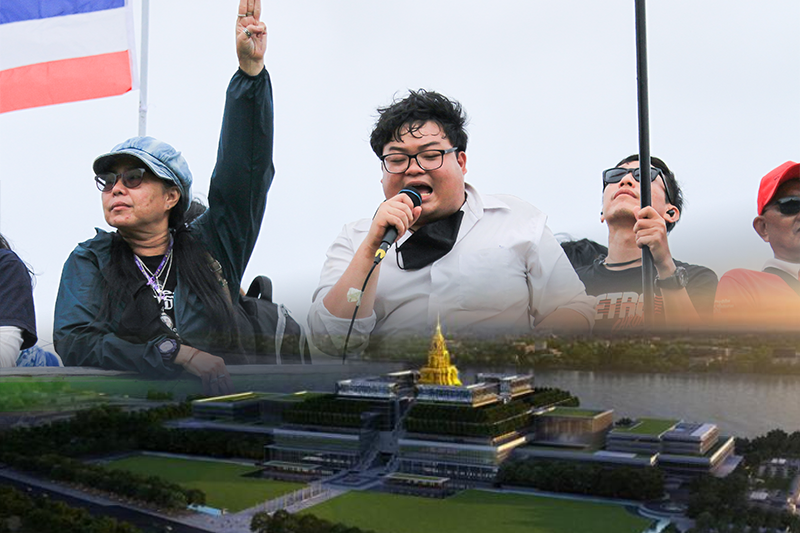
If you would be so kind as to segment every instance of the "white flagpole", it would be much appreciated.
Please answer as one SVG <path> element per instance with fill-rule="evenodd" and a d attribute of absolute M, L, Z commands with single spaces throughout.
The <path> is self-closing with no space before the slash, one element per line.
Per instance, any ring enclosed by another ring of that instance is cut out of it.
<path fill-rule="evenodd" d="M 149 35 L 149 0 L 142 0 L 142 41 L 140 76 L 140 82 L 139 121 L 138 136 L 146 136 L 147 108 L 147 94 Z"/>

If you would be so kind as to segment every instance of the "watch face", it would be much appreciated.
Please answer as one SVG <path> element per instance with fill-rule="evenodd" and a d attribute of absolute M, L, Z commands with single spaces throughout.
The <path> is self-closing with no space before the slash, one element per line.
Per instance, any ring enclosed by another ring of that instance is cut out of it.
<path fill-rule="evenodd" d="M 166 339 L 161 343 L 158 346 L 159 351 L 163 354 L 170 354 L 176 350 L 177 344 L 174 340 L 170 339 Z"/>
<path fill-rule="evenodd" d="M 678 282 L 681 288 L 682 287 L 686 287 L 686 286 L 688 282 L 688 274 L 685 268 L 683 267 L 679 267 L 676 271 L 676 273 L 678 277 Z"/>

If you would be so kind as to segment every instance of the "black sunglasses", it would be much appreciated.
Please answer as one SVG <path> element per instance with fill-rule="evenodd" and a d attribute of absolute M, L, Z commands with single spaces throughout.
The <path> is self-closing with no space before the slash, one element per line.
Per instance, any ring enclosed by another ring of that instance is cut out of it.
<path fill-rule="evenodd" d="M 610 169 L 604 170 L 602 174 L 603 177 L 604 187 L 609 184 L 618 183 L 630 172 L 636 182 L 640 182 L 641 172 L 640 168 L 634 168 L 616 167 Z M 664 177 L 662 170 L 651 166 L 650 171 L 650 179 L 653 183 L 659 175 L 664 183 L 667 202 L 671 202 L 669 191 L 669 188 Z"/>
<path fill-rule="evenodd" d="M 631 172 L 635 181 L 640 182 L 641 172 L 639 168 L 632 168 L 616 167 L 609 169 L 603 171 L 603 180 L 605 184 L 617 183 L 621 181 L 623 177 Z M 651 166 L 650 172 L 651 178 L 651 182 L 655 180 L 662 172 L 661 170 Z"/>
<path fill-rule="evenodd" d="M 108 192 L 112 190 L 118 180 L 122 180 L 123 185 L 129 189 L 138 187 L 142 182 L 146 170 L 142 168 L 136 168 L 125 171 L 119 174 L 109 173 L 100 174 L 95 176 L 95 181 L 98 189 L 103 192 Z"/>
<path fill-rule="evenodd" d="M 783 216 L 793 216 L 800 213 L 800 197 L 794 196 L 788 196 L 777 200 L 770 205 L 776 205 Z"/>

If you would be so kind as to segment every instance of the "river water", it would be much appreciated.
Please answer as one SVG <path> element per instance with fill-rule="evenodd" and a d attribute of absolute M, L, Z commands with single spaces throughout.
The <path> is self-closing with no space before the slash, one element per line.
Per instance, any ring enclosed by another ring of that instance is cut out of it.
<path fill-rule="evenodd" d="M 724 434 L 745 437 L 755 437 L 777 427 L 789 432 L 800 430 L 800 375 L 786 376 L 743 374 L 671 374 L 573 371 L 535 371 L 535 386 L 548 386 L 568 390 L 580 398 L 582 407 L 614 409 L 615 418 L 658 417 L 681 419 L 690 422 L 715 422 Z M 281 392 L 292 392 L 298 390 L 334 390 L 337 379 L 379 374 L 398 369 L 403 365 L 368 363 L 361 365 L 313 365 L 291 374 L 285 374 L 292 366 L 276 367 L 268 374 L 257 375 L 250 372 L 235 376 L 238 390 L 261 390 Z M 459 368 L 462 382 L 466 384 L 473 383 L 475 374 L 480 371 L 489 372 L 518 373 L 515 368 L 465 368 Z"/>
<path fill-rule="evenodd" d="M 676 374 L 627 373 L 575 371 L 541 371 L 535 373 L 535 386 L 549 386 L 568 390 L 580 398 L 582 407 L 613 408 L 615 417 L 660 417 L 681 419 L 693 422 L 712 422 L 718 425 L 723 434 L 745 437 L 755 437 L 777 427 L 789 432 L 800 430 L 800 376 Z M 473 381 L 474 369 L 462 372 L 468 383 Z"/>

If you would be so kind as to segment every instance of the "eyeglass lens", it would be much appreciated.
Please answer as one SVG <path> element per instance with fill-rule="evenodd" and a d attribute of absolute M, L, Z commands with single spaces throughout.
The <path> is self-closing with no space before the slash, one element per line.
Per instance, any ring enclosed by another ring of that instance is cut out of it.
<path fill-rule="evenodd" d="M 426 171 L 435 170 L 441 167 L 443 163 L 444 153 L 450 153 L 452 150 L 446 152 L 441 150 L 427 150 L 414 155 L 402 154 L 390 154 L 382 158 L 384 166 L 389 173 L 404 173 L 410 166 L 411 158 L 415 159 L 418 165 L 421 169 Z"/>
<path fill-rule="evenodd" d="M 622 180 L 623 177 L 629 173 L 632 173 L 634 179 L 639 183 L 641 173 L 639 168 L 632 169 L 628 168 L 618 168 L 609 169 L 603 172 L 603 178 L 606 183 L 617 183 Z M 651 181 L 654 181 L 661 172 L 657 169 L 651 167 L 650 171 Z"/>
<path fill-rule="evenodd" d="M 123 185 L 127 188 L 136 188 L 141 184 L 145 171 L 145 170 L 141 168 L 131 169 L 119 174 L 109 173 L 105 173 L 95 176 L 95 179 L 98 189 L 103 192 L 107 192 L 111 191 L 118 180 L 122 180 Z"/>

